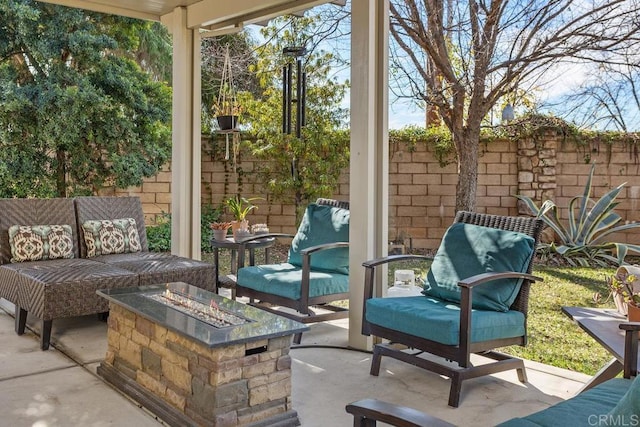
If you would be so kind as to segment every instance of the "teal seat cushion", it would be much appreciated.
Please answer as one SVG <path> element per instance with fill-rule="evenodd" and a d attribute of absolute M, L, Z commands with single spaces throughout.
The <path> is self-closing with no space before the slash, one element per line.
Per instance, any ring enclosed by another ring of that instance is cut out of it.
<path fill-rule="evenodd" d="M 627 424 L 633 422 L 632 415 L 635 416 L 635 423 L 640 426 L 640 377 L 637 376 L 623 397 L 617 404 L 608 414 L 611 419 L 626 420 Z"/>
<path fill-rule="evenodd" d="M 527 272 L 529 264 L 534 252 L 535 243 L 533 238 L 521 233 L 462 223 L 456 223 L 447 230 L 427 275 L 427 281 L 424 294 L 455 303 L 460 303 L 461 293 L 457 282 L 478 274 L 492 272 Z M 473 308 L 506 312 L 515 300 L 522 284 L 522 279 L 501 279 L 478 286 L 473 292 Z"/>
<path fill-rule="evenodd" d="M 238 284 L 244 287 L 294 300 L 299 300 L 302 275 L 302 268 L 288 263 L 246 267 L 238 269 L 237 280 Z M 309 296 L 314 297 L 349 292 L 349 275 L 326 271 L 312 271 L 310 275 L 310 285 Z"/>
<path fill-rule="evenodd" d="M 301 251 L 310 247 L 323 244 L 349 241 L 349 210 L 331 206 L 314 204 L 310 204 L 307 208 L 297 232 L 291 244 L 287 261 L 294 266 L 302 267 L 302 260 Z M 311 257 L 311 270 L 322 270 L 344 274 L 349 274 L 349 253 L 348 248 L 336 248 L 314 253 Z"/>
<path fill-rule="evenodd" d="M 460 328 L 459 329 L 460 307 L 451 303 L 426 296 L 414 296 L 412 297 L 377 298 L 366 300 L 366 320 L 374 324 L 448 345 L 458 345 Z M 517 337 L 525 335 L 525 321 L 523 313 L 517 311 L 499 312 L 492 310 L 472 310 L 472 321 L 471 342 L 479 342 L 501 338 Z"/>
<path fill-rule="evenodd" d="M 630 387 L 632 379 L 614 378 L 579 394 L 572 398 L 554 405 L 548 408 L 525 417 L 512 419 L 498 425 L 502 427 L 554 426 L 631 426 L 633 418 L 628 416 L 625 424 L 621 422 L 625 419 L 613 417 L 607 414 L 623 397 Z M 638 421 L 638 414 L 634 417 Z"/>

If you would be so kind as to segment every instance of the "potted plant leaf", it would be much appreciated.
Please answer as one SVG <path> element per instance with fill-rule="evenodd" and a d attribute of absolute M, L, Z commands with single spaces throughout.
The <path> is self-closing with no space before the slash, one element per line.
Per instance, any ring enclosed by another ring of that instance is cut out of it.
<path fill-rule="evenodd" d="M 210 226 L 213 232 L 213 238 L 218 241 L 222 241 L 225 240 L 228 232 L 228 229 L 232 226 L 231 222 L 214 222 L 210 224 Z"/>
<path fill-rule="evenodd" d="M 253 209 L 257 209 L 257 206 L 253 205 L 252 202 L 261 198 L 247 198 L 237 195 L 224 200 L 229 213 L 233 215 L 235 220 L 231 222 L 231 226 L 234 238 L 236 238 L 239 230 L 243 230 L 248 234 L 249 232 L 248 221 L 246 217 Z"/>
<path fill-rule="evenodd" d="M 607 277 L 606 280 L 609 291 L 609 295 L 613 300 L 619 313 L 628 316 L 628 321 L 640 321 L 640 281 L 636 275 L 631 272 L 640 271 L 639 267 L 623 266 L 618 268 L 615 274 Z M 596 302 L 600 299 L 598 294 L 596 294 Z"/>

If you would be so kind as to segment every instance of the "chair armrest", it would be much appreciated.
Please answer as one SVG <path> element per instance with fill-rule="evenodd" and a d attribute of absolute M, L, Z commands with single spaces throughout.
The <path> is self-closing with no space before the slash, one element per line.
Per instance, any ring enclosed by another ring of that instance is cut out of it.
<path fill-rule="evenodd" d="M 350 243 L 346 242 L 331 242 L 333 243 L 328 243 L 309 247 L 300 251 L 301 255 L 304 257 L 320 251 L 337 248 L 344 247 L 348 247 Z"/>
<path fill-rule="evenodd" d="M 354 426 L 375 426 L 375 421 L 383 422 L 393 426 L 404 427 L 441 427 L 454 426 L 452 424 L 414 409 L 374 399 L 364 399 L 359 401 L 353 402 L 346 406 L 346 411 L 354 416 Z M 374 420 L 373 425 L 369 420 Z"/>
<path fill-rule="evenodd" d="M 499 273 L 482 273 L 465 279 L 458 282 L 458 286 L 463 287 L 472 288 L 479 285 L 495 280 L 501 279 L 516 278 L 520 278 L 532 281 L 543 281 L 543 278 L 526 273 L 514 272 L 501 272 Z"/>
<path fill-rule="evenodd" d="M 624 362 L 624 369 L 623 374 L 625 378 L 630 378 L 637 375 L 638 345 L 640 327 L 640 322 L 624 322 L 619 325 L 619 328 L 625 331 Z"/>
<path fill-rule="evenodd" d="M 384 264 L 392 262 L 413 259 L 433 260 L 433 258 L 421 255 L 405 254 L 402 255 L 393 255 L 363 262 L 363 266 L 366 268 L 372 268 Z"/>

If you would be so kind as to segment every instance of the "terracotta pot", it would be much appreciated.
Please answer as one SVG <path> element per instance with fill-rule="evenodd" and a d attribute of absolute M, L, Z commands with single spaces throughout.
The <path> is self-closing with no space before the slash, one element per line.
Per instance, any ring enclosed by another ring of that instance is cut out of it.
<path fill-rule="evenodd" d="M 637 306 L 632 304 L 628 304 L 628 320 L 631 322 L 640 322 L 640 307 Z"/>

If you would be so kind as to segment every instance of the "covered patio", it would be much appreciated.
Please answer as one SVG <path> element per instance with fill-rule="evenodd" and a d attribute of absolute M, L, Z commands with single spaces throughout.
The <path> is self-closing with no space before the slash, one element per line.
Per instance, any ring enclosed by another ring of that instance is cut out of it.
<path fill-rule="evenodd" d="M 457 425 L 491 426 L 515 417 L 530 414 L 573 396 L 590 377 L 586 375 L 533 362 L 526 362 L 529 381 L 525 385 L 519 382 L 514 372 L 485 377 L 468 383 L 464 400 L 458 409 L 447 406 L 449 380 L 408 364 L 389 359 L 384 361 L 380 377 L 369 376 L 370 353 L 348 349 L 348 326 L 345 319 L 316 325 L 305 336 L 305 344 L 291 350 L 292 368 L 292 408 L 297 411 L 301 425 L 306 427 L 351 426 L 354 419 L 344 410 L 347 403 L 366 398 L 377 398 L 415 408 Z M 3 425 L 20 426 L 155 426 L 164 425 L 147 411 L 111 387 L 96 375 L 96 368 L 103 359 L 107 348 L 106 335 L 107 325 L 91 316 L 64 319 L 54 323 L 51 350 L 43 352 L 38 349 L 37 322 L 29 322 L 29 332 L 21 337 L 12 332 L 12 306 L 3 299 L 0 303 L 0 333 L 3 345 L 0 355 L 0 394 L 3 398 Z"/>
<path fill-rule="evenodd" d="M 200 259 L 200 233 L 201 131 L 201 93 L 200 46 L 202 37 L 221 35 L 241 29 L 246 25 L 331 2 L 327 0 L 241 0 L 232 2 L 216 0 L 40 0 L 49 3 L 135 18 L 158 21 L 166 25 L 173 37 L 173 87 L 171 212 L 172 218 L 172 254 Z M 358 349 L 371 348 L 371 339 L 360 334 L 364 278 L 363 261 L 387 255 L 388 233 L 388 72 L 389 5 L 388 0 L 352 0 L 350 120 L 351 141 L 350 146 L 350 195 L 351 215 L 359 220 L 350 225 L 350 293 L 349 346 Z"/>

